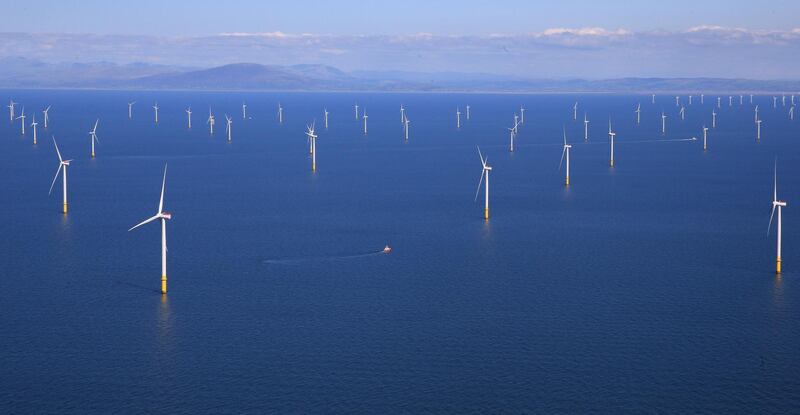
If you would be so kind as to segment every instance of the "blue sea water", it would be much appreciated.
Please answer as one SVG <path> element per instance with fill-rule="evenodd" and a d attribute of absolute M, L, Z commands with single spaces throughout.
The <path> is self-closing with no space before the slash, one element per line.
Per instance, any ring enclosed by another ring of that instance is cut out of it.
<path fill-rule="evenodd" d="M 560 413 L 792 413 L 800 402 L 800 254 L 795 205 L 800 199 L 800 121 L 789 121 L 787 107 L 772 108 L 772 97 L 757 96 L 763 122 L 762 139 L 757 143 L 752 105 L 722 106 L 706 152 L 702 151 L 702 124 L 711 125 L 712 98 L 700 105 L 697 96 L 682 122 L 672 96 L 601 95 L 532 95 L 344 93 L 253 93 L 3 90 L 0 96 L 20 102 L 29 117 L 37 112 L 39 144 L 0 111 L 0 232 L 0 413 L 456 413 L 529 412 Z M 128 233 L 130 227 L 156 212 L 164 163 L 169 165 L 166 186 L 169 294 L 160 295 L 160 230 L 154 223 Z M 779 197 L 789 203 L 783 214 L 783 276 L 775 275 L 775 233 L 768 234 L 774 159 L 778 157 Z M 55 136 L 64 157 L 75 159 L 69 167 L 69 214 L 61 215 L 60 186 L 46 193 L 59 163 L 50 137 Z M 482 196 L 473 201 L 481 170 L 477 144 L 491 165 L 491 220 L 483 221 Z M 571 144 L 571 186 L 565 188 L 560 170 L 563 127 Z M 527 108 L 514 153 L 509 152 L 507 131 L 520 104 Z M 304 129 L 316 118 L 318 171 L 312 172 Z M 609 168 L 608 118 L 616 130 L 616 167 Z M 99 117 L 97 157 L 91 160 L 88 132 Z M 369 135 L 354 116 L 353 103 L 369 111 Z M 399 107 L 403 104 L 411 121 L 409 141 L 404 142 Z M 455 110 L 471 105 L 471 118 L 456 130 Z M 224 113 L 233 117 L 233 142 L 224 140 Z M 205 122 L 210 105 L 218 121 L 212 137 Z M 43 129 L 41 109 L 51 104 L 49 129 Z M 590 118 L 589 141 L 583 141 L 583 112 Z M 194 129 L 187 130 L 185 108 L 192 105 Z M 660 133 L 662 109 L 668 115 L 666 136 Z M 642 102 L 642 123 L 636 126 L 634 108 Z M 127 101 L 137 100 L 131 121 L 127 117 Z M 323 127 L 323 108 L 330 110 L 330 128 Z M 284 107 L 284 124 L 277 121 L 277 103 Z M 573 102 L 579 101 L 578 120 L 571 119 Z M 250 119 L 242 120 L 241 102 L 245 101 Z M 157 126 L 151 106 L 161 106 Z M 378 253 L 388 243 L 393 253 Z"/>

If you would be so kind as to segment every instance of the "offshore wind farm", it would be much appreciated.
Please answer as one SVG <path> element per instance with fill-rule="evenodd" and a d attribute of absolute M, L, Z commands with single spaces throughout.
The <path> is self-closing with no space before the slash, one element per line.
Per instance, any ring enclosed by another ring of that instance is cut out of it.
<path fill-rule="evenodd" d="M 0 341 L 0 413 L 351 413 L 532 413 L 637 412 L 792 413 L 800 402 L 800 294 L 800 256 L 794 207 L 800 193 L 800 126 L 794 115 L 798 93 L 793 80 L 765 78 L 750 83 L 672 76 L 658 87 L 645 78 L 597 79 L 582 91 L 548 90 L 529 80 L 499 84 L 474 74 L 474 88 L 451 88 L 460 81 L 403 73 L 352 71 L 353 76 L 296 62 L 293 71 L 258 75 L 258 88 L 250 88 L 246 70 L 231 79 L 239 88 L 206 86 L 229 71 L 206 70 L 202 83 L 183 88 L 154 87 L 185 83 L 185 72 L 152 73 L 148 65 L 125 69 L 151 78 L 148 84 L 120 79 L 99 89 L 87 74 L 78 88 L 28 87 L 26 78 L 0 92 L 9 114 L 0 121 L 1 183 L 3 218 Z M 587 54 L 587 44 L 614 52 L 632 33 L 669 49 L 670 32 L 545 29 L 537 39 L 557 59 L 560 47 Z M 318 90 L 283 89 L 280 85 L 308 85 L 299 72 L 327 78 Z M 293 37 L 262 33 L 263 46 L 279 40 L 290 54 L 298 48 Z M 364 35 L 357 42 L 399 53 L 395 43 Z M 447 69 L 458 56 L 438 51 L 429 64 Z M 439 34 L 425 34 L 403 42 L 433 42 L 418 52 L 430 55 Z M 304 40 L 325 46 L 344 35 L 305 35 Z M 791 42 L 790 30 L 754 33 Z M 503 52 L 522 63 L 525 47 Z M 577 85 L 575 78 L 563 78 L 550 85 Z M 570 36 L 558 48 L 548 36 Z M 152 50 L 177 41 L 164 36 Z M 250 34 L 225 35 L 255 42 Z M 642 73 L 664 75 L 653 66 Z M 511 35 L 492 34 L 492 43 Z"/>

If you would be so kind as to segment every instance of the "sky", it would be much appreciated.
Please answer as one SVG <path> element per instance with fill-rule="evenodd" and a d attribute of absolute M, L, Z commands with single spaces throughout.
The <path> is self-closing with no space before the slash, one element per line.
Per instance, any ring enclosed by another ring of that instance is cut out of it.
<path fill-rule="evenodd" d="M 23 57 L 51 62 L 85 61 L 136 62 L 202 67 L 238 62 L 273 64 L 319 63 L 347 70 L 396 70 L 481 72 L 530 77 L 704 76 L 796 79 L 794 69 L 800 61 L 800 1 L 774 0 L 758 2 L 708 0 L 634 1 L 596 0 L 524 1 L 414 0 L 392 1 L 343 0 L 337 1 L 296 0 L 292 1 L 195 1 L 143 0 L 125 2 L 90 0 L 43 1 L 8 4 L 0 15 L 0 34 L 8 39 L 0 44 L 0 58 Z"/>

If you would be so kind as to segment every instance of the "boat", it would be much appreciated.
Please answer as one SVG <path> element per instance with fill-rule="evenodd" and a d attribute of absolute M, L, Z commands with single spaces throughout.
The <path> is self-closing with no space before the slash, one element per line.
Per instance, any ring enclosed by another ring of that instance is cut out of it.
<path fill-rule="evenodd" d="M 390 246 L 386 245 L 383 250 L 382 252 L 387 254 L 391 252 L 392 250 L 392 248 Z"/>

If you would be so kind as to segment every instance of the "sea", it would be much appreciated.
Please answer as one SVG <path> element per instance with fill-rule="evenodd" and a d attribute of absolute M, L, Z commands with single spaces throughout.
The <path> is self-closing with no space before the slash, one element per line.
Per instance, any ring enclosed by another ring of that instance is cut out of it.
<path fill-rule="evenodd" d="M 800 119 L 789 120 L 789 105 L 764 94 L 728 104 L 727 94 L 681 96 L 685 120 L 672 95 L 584 94 L 336 93 L 51 90 L 0 90 L 0 102 L 17 101 L 16 113 L 25 108 L 27 132 L 0 110 L 0 407 L 2 414 L 210 413 L 795 413 L 800 401 L 800 212 Z M 164 209 L 172 214 L 166 225 L 168 293 L 161 295 L 161 229 L 155 222 L 127 231 L 156 213 L 166 165 Z M 776 165 L 778 198 L 788 203 L 782 214 L 783 274 L 775 274 L 777 212 L 769 230 Z M 69 212 L 62 215 L 61 176 L 47 195 L 59 165 L 53 139 L 67 160 Z M 484 188 L 477 189 L 483 168 L 477 148 L 490 164 L 490 219 L 484 220 Z M 317 170 L 313 172 L 305 130 L 315 125 Z M 570 146 L 570 185 L 565 187 L 565 165 L 560 165 L 565 137 Z M 522 106 L 525 114 L 511 153 L 509 131 Z M 609 120 L 615 133 L 615 166 L 610 168 Z M 92 159 L 89 132 L 98 119 L 98 142 Z M 763 123 L 759 141 L 753 115 L 756 103 Z M 410 122 L 407 142 L 401 124 L 401 104 Z M 213 136 L 206 122 L 210 109 L 217 120 Z M 225 114 L 232 118 L 231 142 L 225 134 Z M 33 146 L 31 122 L 36 114 L 38 143 Z M 709 126 L 707 151 L 703 150 L 703 125 Z M 47 129 L 41 111 L 51 105 Z M 368 134 L 364 134 L 363 110 L 368 113 Z M 661 130 L 661 111 L 667 116 L 665 134 Z M 185 109 L 193 111 L 190 130 Z M 584 140 L 584 115 L 590 120 Z M 641 103 L 641 124 L 634 112 Z"/>

